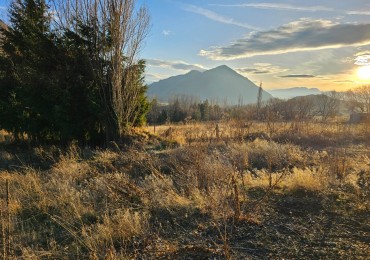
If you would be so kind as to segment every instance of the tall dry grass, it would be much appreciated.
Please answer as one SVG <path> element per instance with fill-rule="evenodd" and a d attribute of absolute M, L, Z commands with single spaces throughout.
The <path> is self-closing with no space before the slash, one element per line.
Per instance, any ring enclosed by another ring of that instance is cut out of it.
<path fill-rule="evenodd" d="M 288 125 L 275 126 L 276 133 L 264 133 L 265 125 L 256 123 L 249 130 L 237 131 L 226 125 L 220 125 L 221 133 L 218 138 L 213 130 L 216 124 L 179 126 L 167 138 L 177 140 L 182 146 L 169 149 L 154 149 L 153 145 L 128 147 L 123 150 L 101 150 L 83 149 L 74 144 L 65 150 L 54 147 L 39 147 L 32 150 L 32 154 L 21 154 L 5 148 L 0 151 L 3 160 L 0 176 L 0 201 L 2 240 L 0 244 L 3 257 L 24 258 L 76 259 L 81 258 L 104 259 L 117 259 L 153 257 L 180 250 L 182 245 L 174 240 L 189 231 L 190 227 L 204 233 L 205 225 L 214 231 L 210 248 L 226 257 L 232 255 L 232 249 L 229 245 L 235 223 L 246 222 L 252 225 L 259 225 L 264 217 L 257 212 L 266 206 L 266 198 L 275 194 L 290 193 L 303 190 L 323 195 L 336 191 L 346 191 L 356 197 L 359 207 L 368 208 L 368 193 L 369 151 L 362 141 L 365 133 L 355 127 L 334 125 L 329 128 L 322 124 L 318 124 L 306 133 L 289 135 Z M 324 144 L 307 146 L 307 140 L 318 136 L 330 139 Z M 342 142 L 348 134 L 362 144 Z M 156 128 L 157 134 L 162 135 L 161 128 Z M 193 239 L 201 239 L 194 232 Z"/>

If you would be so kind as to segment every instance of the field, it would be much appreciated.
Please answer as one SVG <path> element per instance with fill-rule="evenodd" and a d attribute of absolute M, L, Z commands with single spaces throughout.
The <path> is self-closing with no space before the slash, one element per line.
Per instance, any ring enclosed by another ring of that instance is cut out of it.
<path fill-rule="evenodd" d="M 338 119 L 330 122 L 269 123 L 232 121 L 216 123 L 191 123 L 184 125 L 152 126 L 138 129 L 126 141 L 126 146 L 113 145 L 110 149 L 98 149 L 71 144 L 67 147 L 14 145 L 4 131 L 1 135 L 0 165 L 1 253 L 3 258 L 40 259 L 302 259 L 370 259 L 370 126 L 365 124 L 352 125 Z"/>

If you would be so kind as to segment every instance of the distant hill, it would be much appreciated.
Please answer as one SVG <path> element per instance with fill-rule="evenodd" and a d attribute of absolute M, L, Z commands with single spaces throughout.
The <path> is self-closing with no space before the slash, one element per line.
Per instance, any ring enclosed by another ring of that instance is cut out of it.
<path fill-rule="evenodd" d="M 283 99 L 288 99 L 293 98 L 299 96 L 318 95 L 323 94 L 319 89 L 315 88 L 297 87 L 292 88 L 280 89 L 268 90 L 268 91 L 273 97 Z"/>
<path fill-rule="evenodd" d="M 213 69 L 202 72 L 192 70 L 187 74 L 171 77 L 149 85 L 148 94 L 151 97 L 155 97 L 160 101 L 166 102 L 172 97 L 181 95 L 192 96 L 199 98 L 202 100 L 208 99 L 222 104 L 226 101 L 228 105 L 234 105 L 242 101 L 243 104 L 257 103 L 258 87 L 247 78 L 239 74 L 227 66 L 223 65 Z M 267 92 L 263 90 L 262 99 L 267 100 L 273 97 Z"/>

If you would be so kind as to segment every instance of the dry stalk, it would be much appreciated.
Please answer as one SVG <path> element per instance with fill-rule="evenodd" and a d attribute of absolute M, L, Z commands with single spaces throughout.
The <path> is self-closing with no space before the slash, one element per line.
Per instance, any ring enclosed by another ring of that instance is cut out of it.
<path fill-rule="evenodd" d="M 239 196 L 239 192 L 236 180 L 234 174 L 232 176 L 232 183 L 234 191 L 234 209 L 235 207 L 234 214 L 234 218 L 235 222 L 238 222 L 241 214 L 241 209 Z"/>
<path fill-rule="evenodd" d="M 5 223 L 3 214 L 3 210 L 0 211 L 1 217 L 2 232 L 2 236 L 3 252 L 3 259 L 7 259 L 7 250 L 6 243 L 7 245 L 6 238 L 6 234 Z"/>

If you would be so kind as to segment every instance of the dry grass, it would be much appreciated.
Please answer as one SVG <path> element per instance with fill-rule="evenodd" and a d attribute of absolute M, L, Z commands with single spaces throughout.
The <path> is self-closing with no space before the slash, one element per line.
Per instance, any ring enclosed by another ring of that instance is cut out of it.
<path fill-rule="evenodd" d="M 319 168 L 314 170 L 306 169 L 300 169 L 294 168 L 291 174 L 288 175 L 284 180 L 282 184 L 283 187 L 291 191 L 298 190 L 306 190 L 319 193 L 327 190 L 328 186 L 330 183 L 327 176 L 323 170 Z"/>
<path fill-rule="evenodd" d="M 148 145 L 126 147 L 124 151 L 80 149 L 76 144 L 65 150 L 54 147 L 38 147 L 23 154 L 5 147 L 1 151 L 0 198 L 2 238 L 0 244 L 2 255 L 18 258 L 49 259 L 75 259 L 80 258 L 103 259 L 150 258 L 219 258 L 224 257 L 245 258 L 292 257 L 294 253 L 289 245 L 293 243 L 304 248 L 300 257 L 339 258 L 347 246 L 351 246 L 350 253 L 356 258 L 368 258 L 365 231 L 369 208 L 369 150 L 363 140 L 364 134 L 354 126 L 340 131 L 338 125 L 326 126 L 322 124 L 306 127 L 307 132 L 289 136 L 289 126 L 282 124 L 275 133 L 264 134 L 265 125 L 257 123 L 250 129 L 233 129 L 228 124 L 221 125 L 222 134 L 218 139 L 212 131 L 216 124 L 177 126 L 166 138 L 177 140 L 183 146 L 170 149 L 155 149 L 150 138 L 161 139 L 141 131 L 139 140 L 147 140 Z M 314 246 L 325 238 L 310 233 L 311 226 L 320 234 L 331 232 L 326 222 L 335 212 L 337 219 L 330 219 L 331 223 L 338 223 L 338 231 L 342 224 L 360 235 L 338 243 L 335 251 L 323 244 L 318 248 Z M 325 144 L 308 146 L 306 140 L 319 135 L 329 140 Z M 350 132 L 359 143 L 339 142 Z M 166 128 L 156 127 L 157 134 L 165 136 Z M 285 134 L 295 142 L 279 142 Z M 348 225 L 351 220 L 356 221 L 356 226 Z"/>

